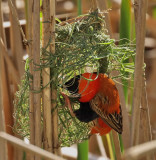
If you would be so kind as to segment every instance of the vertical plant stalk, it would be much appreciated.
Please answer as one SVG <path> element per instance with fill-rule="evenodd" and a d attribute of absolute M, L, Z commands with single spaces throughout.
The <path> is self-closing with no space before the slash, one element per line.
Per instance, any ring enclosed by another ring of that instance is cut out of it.
<path fill-rule="evenodd" d="M 129 0 L 122 0 L 121 6 L 121 10 L 120 12 L 121 16 L 120 21 L 120 44 L 130 43 L 129 42 L 130 38 L 131 34 L 130 35 L 131 29 L 131 1 Z"/>
<path fill-rule="evenodd" d="M 29 118 L 30 134 L 30 143 L 34 145 L 35 143 L 35 130 L 34 113 L 34 107 L 33 102 L 34 96 L 32 91 L 33 89 L 33 79 L 29 79 L 30 83 L 31 81 L 29 88 L 30 86 L 29 91 Z M 27 10 L 28 16 L 26 30 L 28 31 L 26 31 L 27 33 L 27 37 L 29 41 L 33 41 L 31 40 L 33 39 L 32 24 L 32 9 L 33 1 L 31 0 L 29 0 L 27 1 L 28 5 L 28 12 Z M 27 44 L 26 50 L 27 48 L 27 53 L 28 53 L 30 61 L 32 58 L 33 60 L 32 47 L 32 42 L 31 43 L 30 42 L 28 46 Z M 32 76 L 33 74 L 33 64 L 32 60 L 29 64 L 29 71 Z M 27 160 L 34 160 L 34 155 L 27 154 Z"/>
<path fill-rule="evenodd" d="M 96 135 L 96 137 L 98 145 L 100 152 L 103 157 L 108 158 L 106 153 L 102 139 L 103 138 L 99 135 Z"/>
<path fill-rule="evenodd" d="M 90 6 L 91 10 L 91 11 L 95 11 L 97 8 L 97 0 L 90 0 L 90 4 L 91 8 Z"/>
<path fill-rule="evenodd" d="M 31 81 L 29 91 L 29 117 L 30 133 L 30 142 L 31 144 L 35 144 L 35 129 L 34 108 L 33 102 L 34 96 L 32 91 L 33 89 L 33 80 L 31 79 L 28 80 Z M 32 8 L 33 2 L 32 0 L 28 0 L 28 19 L 27 23 L 28 22 L 27 26 L 28 26 L 27 30 L 28 40 L 32 41 L 33 37 L 32 26 Z M 27 50 L 29 57 L 30 60 L 33 59 L 32 44 L 32 42 L 28 45 Z M 29 71 L 32 76 L 34 74 L 33 69 L 33 62 L 31 61 L 29 65 Z M 33 160 L 34 160 L 34 156 L 31 156 L 30 159 Z"/>
<path fill-rule="evenodd" d="M 11 45 L 12 57 L 15 65 L 18 70 L 20 77 L 21 78 L 23 76 L 24 72 L 23 53 L 23 48 L 22 43 L 21 34 L 19 26 L 18 27 L 19 22 L 17 23 L 18 20 L 16 11 L 14 6 L 15 4 L 15 0 L 11 1 L 12 0 L 8 0 L 8 4 L 11 11 L 10 16 L 11 27 L 10 29 Z"/>
<path fill-rule="evenodd" d="M 38 70 L 39 71 L 35 70 L 38 68 L 36 64 L 40 65 L 40 1 L 38 0 L 34 0 L 32 6 L 32 20 L 33 18 L 32 25 L 32 49 L 33 63 L 34 61 L 33 68 L 34 71 L 33 76 L 33 90 L 36 91 L 40 91 L 41 87 L 40 81 L 41 81 L 40 75 L 40 71 Z M 38 93 L 34 92 L 33 97 L 33 102 L 34 120 L 34 125 L 35 129 L 34 130 L 35 134 L 34 135 L 35 141 L 35 145 L 39 147 L 41 147 L 41 130 L 42 132 L 41 123 L 41 93 Z M 40 159 L 40 158 L 36 156 L 35 159 L 36 160 Z"/>
<path fill-rule="evenodd" d="M 50 152 L 52 152 L 52 124 L 51 117 L 52 119 L 51 112 L 51 92 L 50 83 L 47 87 L 46 84 L 47 85 L 50 81 L 50 68 L 44 68 L 42 72 L 43 87 L 44 86 L 46 86 L 43 90 L 42 99 L 43 113 L 43 125 L 44 133 L 43 137 L 44 145 L 44 149 Z M 48 1 L 43 1 L 42 8 L 42 12 L 43 14 L 42 19 L 43 17 L 43 22 L 46 22 L 48 23 L 43 23 L 42 34 L 42 45 L 44 49 L 46 47 L 48 43 L 51 38 L 50 25 L 49 21 L 50 23 L 50 2 Z M 50 47 L 49 47 L 46 49 L 50 51 Z M 47 61 L 43 62 L 46 63 L 46 62 Z"/>
<path fill-rule="evenodd" d="M 122 0 L 121 4 L 120 15 L 120 44 L 122 45 L 128 43 L 129 43 L 131 34 L 131 19 L 132 21 L 131 14 L 131 1 L 129 0 Z M 126 105 L 128 101 L 128 81 L 126 80 L 121 80 L 120 78 L 119 82 L 123 83 L 125 85 L 122 87 L 122 94 L 124 97 L 122 98 L 126 99 L 124 101 L 124 107 L 122 107 L 123 113 L 123 132 L 122 137 L 125 150 L 126 149 L 130 147 L 130 128 L 129 117 L 127 112 Z M 119 94 L 121 90 L 121 89 L 119 89 Z"/>
<path fill-rule="evenodd" d="M 1 53 L 0 54 L 0 131 L 5 131 L 5 120 L 4 116 L 3 101 L 2 86 L 2 64 L 4 60 Z M 2 140 L 0 140 L 0 153 L 1 157 L 3 160 L 7 160 L 8 159 L 7 150 L 7 146 L 6 141 Z M 0 0 L 0 39 L 3 38 L 3 40 L 5 36 L 4 35 L 3 28 L 2 23 L 3 25 L 3 18 L 1 8 L 1 3 L 2 1 Z M 1 50 L 1 45 L 0 48 Z"/>
<path fill-rule="evenodd" d="M 118 134 L 113 130 L 112 129 L 113 140 L 115 147 L 115 152 L 117 160 L 120 160 L 121 158 L 121 151 L 120 147 L 119 138 Z"/>
<path fill-rule="evenodd" d="M 13 79 L 13 82 L 19 84 L 20 82 L 19 74 L 12 61 L 10 57 L 9 56 L 7 49 L 3 40 L 1 39 L 3 38 L 0 38 L 0 42 L 1 50 L 2 51 L 1 54 L 2 54 L 4 59 L 5 59 L 6 64 L 9 68 L 11 75 Z"/>
<path fill-rule="evenodd" d="M 52 85 L 52 111 L 53 109 L 52 116 L 52 147 L 53 145 L 52 149 L 53 153 L 57 154 L 58 156 L 60 153 L 60 151 L 58 147 L 59 147 L 58 134 L 58 112 L 56 107 L 57 103 L 56 105 L 57 97 L 57 92 L 55 88 L 55 85 Z M 54 53 L 55 55 L 55 11 L 56 13 L 55 8 L 55 0 L 50 0 L 50 23 L 51 21 L 50 25 L 52 38 L 50 49 L 53 55 Z M 55 82 L 55 77 L 52 77 L 54 82 Z"/>
<path fill-rule="evenodd" d="M 132 21 L 131 14 L 131 0 L 122 0 L 120 10 L 120 39 L 119 44 L 121 45 L 125 45 L 127 43 L 129 44 L 130 43 L 131 29 L 131 19 Z M 125 99 L 127 105 L 128 101 L 128 80 L 122 79 L 123 86 Z M 129 62 L 131 60 L 129 59 L 125 62 Z M 128 77 L 128 74 L 127 75 Z"/>
<path fill-rule="evenodd" d="M 8 0 L 8 4 L 11 12 L 10 13 L 10 19 L 11 25 L 10 29 L 11 49 L 12 52 L 11 53 L 12 59 L 16 69 L 20 76 L 20 80 L 24 73 L 23 52 L 23 47 L 22 42 L 20 29 L 18 23 L 19 25 L 18 16 L 15 7 L 15 0 Z M 11 97 L 11 101 L 12 109 L 13 111 L 13 101 L 15 92 L 18 90 L 18 84 L 16 83 L 14 83 L 14 89 L 10 97 Z M 14 158 L 18 160 L 19 159 L 21 159 L 22 152 L 21 151 L 14 148 Z M 10 77 L 9 76 L 10 80 L 12 79 L 11 75 Z M 15 136 L 17 136 L 16 133 Z"/>
<path fill-rule="evenodd" d="M 3 94 L 4 100 L 3 99 L 4 105 L 3 103 L 4 107 L 5 119 L 6 125 L 5 123 L 7 133 L 14 135 L 12 128 L 14 120 L 13 119 L 13 104 L 10 102 L 12 102 L 11 95 L 12 94 L 12 98 L 14 93 L 13 93 L 10 92 L 9 81 L 8 79 L 7 68 L 9 68 L 11 74 L 15 76 L 12 76 L 15 84 L 17 87 L 17 83 L 19 83 L 19 75 L 17 71 L 8 54 L 6 46 L 5 46 L 3 41 L 1 37 L 0 40 L 0 47 L 2 59 L 1 58 L 2 66 L 2 76 L 3 90 L 4 96 Z M 13 148 L 13 146 L 9 144 L 8 145 L 8 159 L 11 160 L 14 154 L 14 158 L 18 160 L 18 159 L 22 158 L 20 156 L 21 154 L 20 150 L 18 154 L 16 153 L 18 152 L 16 148 Z M 16 78 L 14 77 L 16 76 Z"/>
<path fill-rule="evenodd" d="M 81 15 L 82 13 L 82 6 L 81 8 L 82 4 L 82 0 L 77 0 L 78 6 L 78 15 Z"/>
<path fill-rule="evenodd" d="M 13 0 L 8 0 L 8 2 L 12 15 L 13 16 L 15 21 L 17 24 L 21 34 L 23 42 L 26 44 L 27 44 L 27 40 L 25 36 L 24 32 L 21 26 L 19 21 L 17 12 L 15 6 L 15 2 L 14 0 L 14 5 L 12 1 Z M 28 5 L 26 4 L 25 4 L 26 6 Z"/>
<path fill-rule="evenodd" d="M 132 116 L 132 120 L 131 139 L 131 145 L 134 146 L 138 144 L 139 142 L 139 138 L 140 114 L 140 110 L 142 91 L 142 80 L 144 73 L 143 75 L 144 57 L 144 52 L 145 30 L 146 20 L 147 0 L 135 0 L 135 8 L 136 26 L 136 50 L 135 65 L 134 84 L 133 101 Z"/>
<path fill-rule="evenodd" d="M 5 45 L 6 43 L 6 39 L 3 26 L 3 15 L 2 8 L 1 3 L 2 5 L 2 0 L 0 0 L 0 39 L 1 37 L 4 42 Z"/>
<path fill-rule="evenodd" d="M 111 142 L 110 133 L 105 135 L 107 136 L 106 137 L 108 145 L 109 152 L 111 160 L 115 160 L 115 156 L 113 151 L 113 147 Z"/>
<path fill-rule="evenodd" d="M 0 76 L 0 132 L 3 131 L 5 131 L 5 126 L 4 113 L 3 109 L 2 94 L 2 89 L 1 84 L 2 86 L 1 77 L 1 73 Z M 6 141 L 1 139 L 0 142 L 0 151 L 1 159 L 3 160 L 7 160 L 8 159 L 7 150 L 7 145 Z M 0 74 L 1 72 L 1 62 L 0 64 Z M 0 53 L 0 58 L 2 58 L 1 55 Z"/>
<path fill-rule="evenodd" d="M 144 141 L 144 142 L 151 141 L 152 139 L 152 134 L 150 122 L 149 108 L 148 103 L 147 97 L 146 86 L 146 80 L 144 76 L 142 78 L 142 91 L 141 104 L 140 119 L 141 120 L 140 123 L 143 129 L 144 137 L 143 135 Z M 137 22 L 137 19 L 136 20 Z M 143 117 L 145 118 L 142 118 Z"/>
<path fill-rule="evenodd" d="M 79 152 L 77 159 L 78 160 L 84 160 L 82 159 L 87 160 L 88 160 L 88 140 L 87 140 L 83 142 L 78 144 L 78 154 Z"/>
<path fill-rule="evenodd" d="M 150 141 L 152 141 L 152 134 L 150 122 L 149 110 L 147 98 L 146 87 L 146 83 L 144 78 L 142 78 L 142 91 L 141 104 L 140 119 L 140 125 L 142 129 L 143 137 L 143 141 L 139 143 L 144 143 Z M 153 154 L 146 156 L 146 159 L 149 160 L 153 160 L 155 159 Z"/>
<path fill-rule="evenodd" d="M 2 48 L 3 46 L 2 45 L 6 46 L 6 39 L 3 26 L 3 17 L 1 7 L 2 1 L 0 0 L 0 43 L 1 41 L 0 48 L 0 62 L 1 71 L 0 69 L 1 78 L 0 76 L 1 81 L 0 83 L 1 87 L 0 93 L 4 95 L 2 95 L 0 96 L 2 100 L 0 102 L 3 108 L 4 115 L 5 116 L 0 118 L 5 118 L 4 122 L 6 123 L 4 124 L 3 124 L 5 128 L 6 132 L 13 135 L 13 132 L 11 127 L 9 126 L 13 126 L 13 122 L 12 111 L 11 103 L 9 91 L 10 90 L 8 80 L 8 71 L 6 67 L 6 63 L 4 55 L 5 54 L 3 48 Z M 13 151 L 13 147 L 9 144 L 7 145 L 7 152 L 5 147 L 6 144 L 3 141 L 4 147 L 2 150 L 4 149 L 5 155 L 6 153 L 8 153 L 8 157 L 5 158 L 8 158 L 10 160 L 13 156 L 14 152 Z M 2 86 L 1 84 L 3 84 Z M 2 125 L 1 127 L 3 127 Z"/>

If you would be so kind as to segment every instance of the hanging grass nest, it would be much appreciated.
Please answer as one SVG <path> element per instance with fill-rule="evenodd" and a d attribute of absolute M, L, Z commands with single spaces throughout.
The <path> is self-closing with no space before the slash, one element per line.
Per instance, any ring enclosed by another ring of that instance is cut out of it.
<path fill-rule="evenodd" d="M 52 89 L 57 89 L 57 105 L 59 124 L 59 140 L 61 146 L 69 146 L 74 143 L 82 142 L 84 140 L 89 138 L 92 125 L 92 122 L 87 124 L 87 123 L 80 122 L 77 118 L 71 116 L 69 109 L 65 105 L 64 99 L 60 93 L 61 91 L 68 93 L 60 87 L 76 75 L 81 74 L 87 71 L 88 72 L 106 73 L 107 74 L 116 69 L 119 73 L 118 77 L 127 78 L 128 73 L 133 73 L 134 69 L 134 63 L 124 63 L 130 58 L 134 59 L 134 50 L 129 47 L 116 45 L 115 40 L 110 38 L 105 27 L 104 15 L 99 13 L 97 9 L 96 11 L 85 15 L 80 17 L 56 24 L 55 54 L 53 54 L 47 50 L 47 49 L 51 43 L 50 39 L 47 47 L 41 49 L 41 64 L 36 64 L 41 71 L 45 68 L 50 68 L 50 73 L 51 81 L 46 85 L 50 84 Z M 34 62 L 31 60 L 27 60 L 26 64 L 26 68 L 25 77 L 16 95 L 15 106 L 15 123 L 14 127 L 15 131 L 24 137 L 29 138 L 30 134 L 29 121 L 29 95 L 32 76 L 29 72 L 29 63 Z M 73 110 L 79 108 L 79 103 L 73 103 Z M 41 81 L 41 92 L 46 86 L 42 85 Z M 113 78 L 118 78 L 116 77 L 110 77 Z"/>

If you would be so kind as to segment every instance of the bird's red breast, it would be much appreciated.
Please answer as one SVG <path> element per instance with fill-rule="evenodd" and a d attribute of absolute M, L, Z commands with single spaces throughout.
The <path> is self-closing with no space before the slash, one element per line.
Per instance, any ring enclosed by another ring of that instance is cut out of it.
<path fill-rule="evenodd" d="M 98 74 L 92 73 L 86 73 L 82 74 L 82 75 L 79 81 L 78 92 L 81 95 L 79 101 L 82 102 L 89 102 L 96 94 L 99 90 L 100 82 L 99 76 L 96 75 Z"/>

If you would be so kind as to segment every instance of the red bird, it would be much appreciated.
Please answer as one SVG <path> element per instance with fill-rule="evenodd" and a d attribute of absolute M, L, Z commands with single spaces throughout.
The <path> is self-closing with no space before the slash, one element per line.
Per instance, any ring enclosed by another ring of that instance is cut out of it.
<path fill-rule="evenodd" d="M 81 121 L 87 123 L 96 119 L 97 121 L 96 125 L 92 128 L 91 133 L 92 134 L 98 133 L 101 135 L 103 135 L 109 132 L 112 128 L 120 134 L 122 133 L 122 111 L 121 111 L 119 95 L 118 91 L 113 80 L 104 74 L 90 73 L 84 73 L 84 74 L 76 76 L 65 83 L 65 87 L 71 94 L 70 98 L 71 97 L 76 97 L 80 103 L 80 107 L 78 110 L 74 111 L 75 116 Z M 67 100 L 67 96 L 66 98 L 64 94 L 65 99 Z M 70 110 L 72 110 L 71 108 L 70 106 Z"/>

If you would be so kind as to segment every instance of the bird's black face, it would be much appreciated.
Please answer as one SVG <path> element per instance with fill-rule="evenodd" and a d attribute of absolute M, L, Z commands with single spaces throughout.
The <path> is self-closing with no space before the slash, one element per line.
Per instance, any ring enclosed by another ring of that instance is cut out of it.
<path fill-rule="evenodd" d="M 91 109 L 90 104 L 89 102 L 84 103 L 80 102 L 80 108 L 78 110 L 74 111 L 75 114 L 78 119 L 82 122 L 88 123 L 88 122 L 92 121 L 100 116 L 95 113 L 97 112 L 95 112 Z"/>
<path fill-rule="evenodd" d="M 78 93 L 78 89 L 80 77 L 80 75 L 78 75 L 76 76 L 65 83 L 64 87 L 71 93 Z"/>

